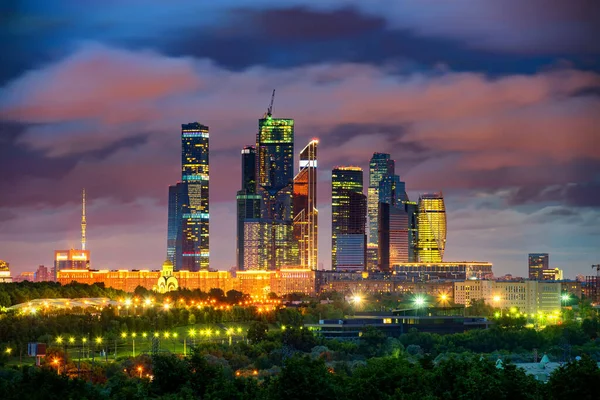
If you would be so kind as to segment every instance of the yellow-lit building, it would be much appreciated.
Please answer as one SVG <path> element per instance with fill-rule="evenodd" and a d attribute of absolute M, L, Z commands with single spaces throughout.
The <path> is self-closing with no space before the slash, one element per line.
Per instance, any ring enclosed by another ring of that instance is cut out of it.
<path fill-rule="evenodd" d="M 527 280 L 513 281 L 469 280 L 454 283 L 454 300 L 456 304 L 462 304 L 469 306 L 473 300 L 483 300 L 487 304 L 502 310 L 516 309 L 520 312 L 530 315 L 539 313 L 550 314 L 560 310 L 561 306 L 561 282 Z"/>
<path fill-rule="evenodd" d="M 549 280 L 556 281 L 563 280 L 563 270 L 562 270 L 558 268 L 555 268 L 551 269 L 546 269 L 542 270 L 542 280 Z"/>
<path fill-rule="evenodd" d="M 424 262 L 442 262 L 444 253 L 446 240 L 446 212 L 442 193 L 436 193 L 432 194 L 424 194 L 420 196 L 418 204 L 418 221 L 417 244 L 417 256 L 419 261 Z"/>
<path fill-rule="evenodd" d="M 0 283 L 8 283 L 12 282 L 12 278 L 10 272 L 9 265 L 6 261 L 0 260 Z"/>

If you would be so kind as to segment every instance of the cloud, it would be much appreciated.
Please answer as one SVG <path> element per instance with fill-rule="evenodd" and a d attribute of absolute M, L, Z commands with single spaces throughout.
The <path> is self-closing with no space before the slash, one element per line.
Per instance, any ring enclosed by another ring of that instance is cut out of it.
<path fill-rule="evenodd" d="M 271 90 L 277 87 L 274 116 L 296 118 L 296 150 L 313 137 L 320 137 L 319 165 L 323 172 L 338 164 L 358 164 L 366 170 L 369 157 L 376 151 L 389 151 L 398 163 L 397 172 L 406 180 L 409 191 L 445 191 L 450 197 L 460 192 L 496 195 L 510 205 L 581 207 L 595 207 L 600 160 L 595 147 L 599 100 L 595 92 L 600 86 L 600 74 L 568 68 L 552 69 L 533 74 L 497 77 L 445 69 L 399 72 L 389 66 L 376 67 L 364 64 L 326 63 L 284 70 L 260 67 L 231 72 L 208 61 L 171 57 L 154 52 L 125 50 L 98 44 L 80 48 L 66 58 L 29 72 L 8 83 L 1 92 L 0 113 L 10 137 L 0 151 L 0 166 L 10 168 L 9 177 L 0 177 L 5 232 L 26 236 L 31 223 L 17 224 L 23 215 L 39 216 L 64 206 L 73 207 L 82 187 L 86 187 L 93 202 L 117 208 L 136 204 L 141 210 L 121 219 L 159 233 L 159 222 L 149 214 L 166 205 L 167 186 L 179 180 L 180 124 L 196 120 L 211 126 L 211 182 L 211 221 L 216 227 L 211 255 L 218 265 L 230 266 L 233 262 L 231 227 L 235 225 L 233 209 L 235 192 L 239 189 L 239 148 L 254 141 L 258 120 L 266 110 Z M 40 218 L 34 236 L 52 235 L 56 224 L 46 217 Z M 329 203 L 329 183 L 324 179 L 319 186 L 319 203 Z M 120 215 L 96 211 L 107 221 L 119 222 Z M 478 222 L 474 212 L 464 217 L 469 224 Z M 107 229 L 100 235 L 108 245 L 110 233 Z M 518 209 L 514 222 L 524 224 Z M 498 216 L 499 227 L 509 217 Z M 490 203 L 478 212 L 500 205 Z M 162 243 L 162 239 L 153 236 L 152 243 Z"/>

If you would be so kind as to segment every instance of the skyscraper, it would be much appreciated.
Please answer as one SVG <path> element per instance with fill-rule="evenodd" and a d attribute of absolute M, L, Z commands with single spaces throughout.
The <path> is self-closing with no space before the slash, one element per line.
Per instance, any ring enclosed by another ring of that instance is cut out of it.
<path fill-rule="evenodd" d="M 167 245 L 167 258 L 173 265 L 175 270 L 179 270 L 182 263 L 182 253 L 181 249 L 182 241 L 182 229 L 181 231 L 182 217 L 181 213 L 182 207 L 182 203 L 184 192 L 186 185 L 179 181 L 176 185 L 169 186 L 168 211 Z"/>
<path fill-rule="evenodd" d="M 180 269 L 194 271 L 202 269 L 208 269 L 209 265 L 209 128 L 199 123 L 182 124 L 181 139 L 182 143 L 182 186 L 181 213 L 181 227 L 182 235 L 181 252 L 182 260 Z"/>
<path fill-rule="evenodd" d="M 332 172 L 332 268 L 336 270 L 361 271 L 366 268 L 366 222 L 367 200 L 363 192 L 363 170 L 358 167 L 335 167 Z"/>
<path fill-rule="evenodd" d="M 529 279 L 536 280 L 543 280 L 543 270 L 549 270 L 549 253 L 530 253 L 528 256 L 528 271 Z"/>
<path fill-rule="evenodd" d="M 268 246 L 268 262 L 260 261 L 259 265 L 268 265 L 270 269 L 278 269 L 283 266 L 296 263 L 293 250 L 293 213 L 292 204 L 293 182 L 294 136 L 294 119 L 280 119 L 272 117 L 272 103 L 263 119 L 259 119 L 259 128 L 256 140 L 256 166 L 257 192 L 261 197 L 261 218 L 271 229 Z"/>
<path fill-rule="evenodd" d="M 394 160 L 390 159 L 390 154 L 384 153 L 374 153 L 369 164 L 369 184 L 367 196 L 368 196 L 368 212 L 369 234 L 369 243 L 377 244 L 378 240 L 378 231 L 377 222 L 378 218 L 379 184 L 382 178 L 387 175 L 394 175 L 395 165 Z"/>
<path fill-rule="evenodd" d="M 446 236 L 446 220 L 445 207 L 442 192 L 431 194 L 424 194 L 420 196 L 418 204 L 418 229 L 417 248 L 419 261 L 424 262 L 442 262 L 445 248 Z"/>
<path fill-rule="evenodd" d="M 294 239 L 298 249 L 298 256 L 300 266 L 314 270 L 317 269 L 318 239 L 317 235 L 318 229 L 317 192 L 317 152 L 318 140 L 312 140 L 300 153 L 299 164 L 300 168 L 298 174 L 294 177 L 293 194 L 293 204 L 294 218 L 293 227 Z"/>
<path fill-rule="evenodd" d="M 261 196 L 256 193 L 256 151 L 254 146 L 245 146 L 241 152 L 242 162 L 241 185 L 242 189 L 238 191 L 236 196 L 237 204 L 237 235 L 236 240 L 237 270 L 243 270 L 253 266 L 245 264 L 245 252 L 246 250 L 244 236 L 244 225 L 246 221 L 251 220 L 253 221 L 260 218 L 260 210 Z"/>

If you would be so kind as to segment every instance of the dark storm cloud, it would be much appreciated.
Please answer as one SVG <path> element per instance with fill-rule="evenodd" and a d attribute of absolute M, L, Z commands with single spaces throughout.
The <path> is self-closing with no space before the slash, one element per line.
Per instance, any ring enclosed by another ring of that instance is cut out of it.
<path fill-rule="evenodd" d="M 558 185 L 554 185 L 543 187 L 521 187 L 515 190 L 508 198 L 510 204 L 560 203 L 572 207 L 600 207 L 600 181 L 569 183 Z M 595 171 L 600 174 L 600 167 Z M 577 178 L 573 175 L 573 179 Z"/>
<path fill-rule="evenodd" d="M 554 62 L 556 56 L 532 54 L 504 54 L 483 49 L 473 49 L 454 38 L 420 36 L 405 28 L 388 28 L 382 16 L 368 15 L 352 8 L 328 10 L 316 10 L 306 7 L 270 9 L 237 9 L 227 13 L 228 19 L 223 28 L 201 27 L 175 30 L 165 36 L 161 49 L 169 55 L 186 55 L 210 58 L 220 65 L 230 69 L 239 70 L 256 65 L 287 68 L 322 62 L 347 62 L 366 63 L 375 65 L 392 64 L 404 71 L 408 69 L 421 69 L 443 64 L 454 70 L 469 70 L 484 71 L 489 74 L 532 73 Z M 575 65 L 585 64 L 583 58 L 572 56 L 570 61 Z M 599 67 L 594 60 L 587 68 Z"/>

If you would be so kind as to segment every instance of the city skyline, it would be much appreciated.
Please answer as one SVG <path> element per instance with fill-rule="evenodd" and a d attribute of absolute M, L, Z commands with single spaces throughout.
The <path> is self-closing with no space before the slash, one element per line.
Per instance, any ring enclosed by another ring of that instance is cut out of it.
<path fill-rule="evenodd" d="M 528 253 L 550 253 L 551 267 L 564 269 L 566 277 L 590 273 L 590 265 L 600 262 L 600 182 L 600 159 L 595 149 L 600 65 L 595 57 L 599 46 L 589 40 L 597 30 L 569 6 L 552 2 L 535 20 L 510 1 L 499 19 L 485 24 L 465 24 L 462 14 L 443 8 L 439 13 L 453 21 L 442 25 L 436 17 L 416 18 L 426 9 L 421 5 L 385 7 L 352 3 L 312 5 L 301 1 L 274 9 L 261 1 L 241 12 L 234 1 L 212 6 L 212 14 L 193 19 L 193 6 L 147 4 L 144 10 L 125 6 L 141 19 L 136 25 L 116 18 L 114 5 L 92 6 L 85 14 L 60 6 L 47 18 L 61 23 L 31 24 L 28 32 L 13 32 L 12 54 L 0 76 L 0 258 L 9 262 L 14 274 L 35 270 L 41 263 L 51 268 L 54 249 L 79 248 L 81 215 L 78 194 L 86 187 L 87 248 L 93 253 L 92 268 L 159 268 L 165 257 L 168 187 L 180 179 L 178 128 L 183 122 L 198 121 L 211 127 L 211 267 L 225 270 L 236 265 L 236 193 L 240 188 L 239 150 L 252 142 L 257 120 L 265 110 L 273 86 L 277 88 L 276 114 L 294 119 L 296 148 L 319 136 L 318 208 L 319 212 L 319 262 L 329 269 L 331 169 L 338 164 L 362 166 L 366 192 L 369 159 L 375 151 L 389 153 L 412 201 L 424 193 L 443 191 L 449 227 L 444 260 L 491 260 L 496 275 L 527 276 Z M 214 23 L 243 17 L 244 29 L 224 32 Z M 45 11 L 33 7 L 24 14 L 15 13 L 15 27 L 28 15 L 34 20 Z M 497 13 L 491 2 L 469 8 L 475 14 Z M 198 43 L 198 26 L 216 34 L 208 35 Z M 111 29 L 87 29 L 85 23 L 98 27 L 111 20 Z M 584 23 L 585 30 L 572 30 L 570 22 Z M 189 28 L 189 33 L 173 36 L 174 28 Z M 304 31 L 307 21 L 316 24 L 310 33 Z M 351 39 L 355 43 L 351 49 L 339 43 Z M 298 172 L 296 151 L 291 176 Z M 264 27 L 264 17 L 279 23 Z M 155 18 L 167 12 L 175 18 Z M 533 32 L 556 32 L 539 36 Z M 402 43 L 387 47 L 379 43 Z"/>

